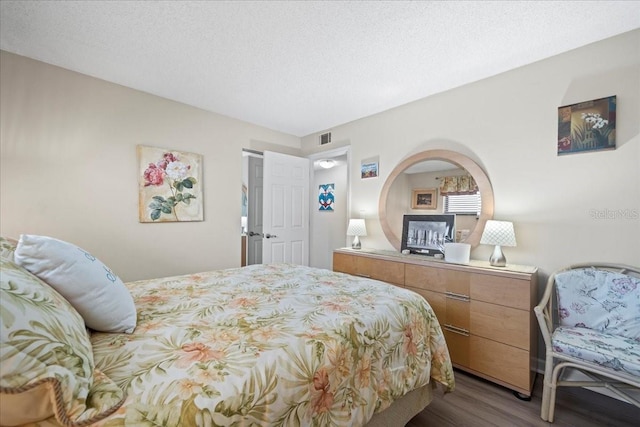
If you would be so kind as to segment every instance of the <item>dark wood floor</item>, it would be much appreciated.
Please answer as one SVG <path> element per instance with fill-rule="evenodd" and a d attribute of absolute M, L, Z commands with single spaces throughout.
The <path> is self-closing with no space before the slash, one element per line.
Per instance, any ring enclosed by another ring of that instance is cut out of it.
<path fill-rule="evenodd" d="M 510 390 L 466 373 L 455 370 L 456 390 L 452 393 L 443 396 L 441 389 L 435 390 L 435 397 L 431 404 L 408 423 L 406 427 L 422 427 L 435 426 L 439 427 L 456 426 L 482 427 L 487 426 L 550 426 L 564 427 L 568 426 L 585 427 L 597 426 L 636 427 L 640 426 L 640 409 L 634 406 L 589 390 L 565 387 L 558 389 L 554 423 L 550 424 L 539 418 L 542 392 L 542 375 L 537 375 L 532 400 L 528 402 L 517 399 Z"/>

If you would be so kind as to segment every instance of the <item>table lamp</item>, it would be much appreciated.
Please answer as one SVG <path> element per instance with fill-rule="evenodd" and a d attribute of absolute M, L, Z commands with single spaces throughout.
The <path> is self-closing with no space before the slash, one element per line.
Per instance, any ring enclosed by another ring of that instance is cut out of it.
<path fill-rule="evenodd" d="M 367 234 L 366 227 L 364 219 L 350 219 L 348 224 L 347 235 L 350 236 L 355 236 L 352 245 L 352 249 L 361 249 L 361 244 L 358 236 L 366 236 Z"/>
<path fill-rule="evenodd" d="M 506 267 L 506 259 L 502 251 L 501 246 L 516 247 L 516 239 L 512 222 L 506 221 L 487 220 L 480 242 L 482 244 L 495 245 L 494 250 L 489 259 L 491 266 L 502 267 Z"/>

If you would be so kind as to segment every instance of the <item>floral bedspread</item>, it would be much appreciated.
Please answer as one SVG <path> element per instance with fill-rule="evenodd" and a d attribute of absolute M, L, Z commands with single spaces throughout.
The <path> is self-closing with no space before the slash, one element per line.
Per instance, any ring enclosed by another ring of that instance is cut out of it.
<path fill-rule="evenodd" d="M 454 389 L 454 376 L 442 331 L 433 311 L 422 297 L 410 291 L 368 279 L 313 268 L 277 263 L 197 274 L 127 283 L 138 309 L 138 326 L 133 334 L 93 333 L 92 338 L 96 367 L 127 391 L 128 397 L 120 409 L 96 426 L 248 426 L 257 425 L 280 426 L 362 426 L 377 412 L 381 411 L 408 392 L 425 385 L 432 379 L 449 391 Z"/>

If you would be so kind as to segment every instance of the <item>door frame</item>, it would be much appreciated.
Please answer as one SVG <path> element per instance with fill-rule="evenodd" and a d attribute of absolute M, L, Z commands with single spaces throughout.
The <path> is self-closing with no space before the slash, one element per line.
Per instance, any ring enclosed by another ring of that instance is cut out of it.
<path fill-rule="evenodd" d="M 347 201 L 345 222 L 347 222 L 351 214 L 351 199 L 350 195 L 352 190 L 351 163 L 351 146 L 347 145 L 311 154 L 307 156 L 311 163 L 309 170 L 310 180 L 310 187 L 313 186 L 315 173 L 313 165 L 315 161 L 328 158 L 329 159 L 346 155 L 347 178 L 346 199 Z M 313 249 L 313 237 L 315 229 L 314 225 L 313 215 L 310 215 L 309 234 L 309 255 Z M 316 207 L 317 201 L 313 196 L 318 189 L 310 188 L 309 206 L 310 210 Z M 253 150 L 254 149 L 243 148 L 242 151 L 254 156 L 263 157 L 263 151 Z M 345 245 L 347 239 L 345 235 Z"/>
<path fill-rule="evenodd" d="M 314 165 L 315 161 L 323 159 L 330 159 L 346 155 L 346 161 L 347 172 L 346 182 L 347 180 L 346 197 L 347 203 L 345 211 L 345 227 L 351 215 L 351 196 L 350 198 L 352 184 L 351 173 L 351 146 L 347 145 L 319 152 L 306 156 L 311 161 L 310 172 L 310 186 L 314 186 L 315 176 L 315 169 Z M 314 215 L 310 214 L 310 218 L 309 231 L 310 235 L 309 239 L 310 247 L 309 251 L 310 257 L 314 247 L 314 236 L 317 231 L 317 226 L 314 222 Z M 317 193 L 317 188 L 310 188 L 310 212 L 317 208 L 317 196 L 315 199 L 312 195 Z M 345 234 L 345 245 L 348 237 Z"/>
<path fill-rule="evenodd" d="M 263 160 L 264 158 L 262 154 L 258 155 L 255 153 L 249 153 L 246 157 L 248 195 L 247 212 L 248 223 L 246 239 L 246 255 L 247 265 L 258 264 L 262 264 L 262 236 L 263 232 L 262 213 L 262 203 L 258 209 L 258 216 L 252 206 L 257 206 L 256 200 L 262 200 L 262 196 L 253 191 L 251 175 L 253 171 L 251 166 L 252 162 L 259 162 L 260 167 L 263 171 Z M 263 185 L 263 175 L 259 180 L 259 187 L 262 193 Z M 258 218 L 259 224 L 256 224 L 256 215 Z M 253 237 L 251 233 L 259 233 Z M 243 168 L 245 166 L 243 161 Z"/>

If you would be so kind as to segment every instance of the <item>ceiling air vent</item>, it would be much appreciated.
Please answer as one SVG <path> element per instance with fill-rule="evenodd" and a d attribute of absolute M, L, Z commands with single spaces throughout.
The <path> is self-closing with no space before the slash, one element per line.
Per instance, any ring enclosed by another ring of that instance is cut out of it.
<path fill-rule="evenodd" d="M 320 137 L 320 145 L 325 145 L 331 143 L 331 132 L 326 132 L 328 133 L 321 134 Z"/>

